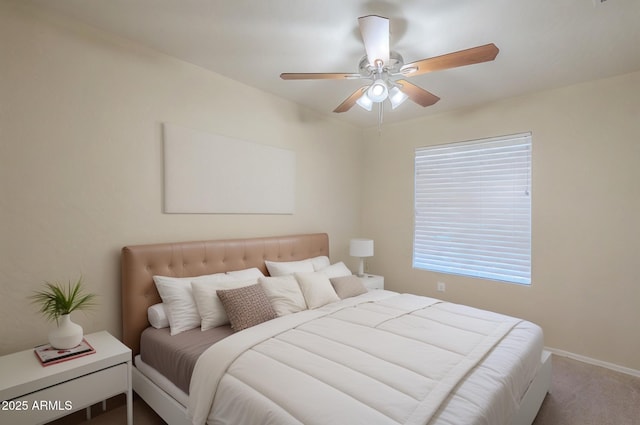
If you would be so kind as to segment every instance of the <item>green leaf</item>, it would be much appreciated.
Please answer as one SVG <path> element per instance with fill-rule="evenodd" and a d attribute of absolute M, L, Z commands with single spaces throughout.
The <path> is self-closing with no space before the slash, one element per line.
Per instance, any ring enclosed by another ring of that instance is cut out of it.
<path fill-rule="evenodd" d="M 48 321 L 57 321 L 59 317 L 65 314 L 69 314 L 76 310 L 88 310 L 96 306 L 96 294 L 83 294 L 83 287 L 82 276 L 73 284 L 69 281 L 67 285 L 55 282 L 45 282 L 45 289 L 35 292 L 30 298 L 34 304 L 40 305 L 40 311 Z"/>

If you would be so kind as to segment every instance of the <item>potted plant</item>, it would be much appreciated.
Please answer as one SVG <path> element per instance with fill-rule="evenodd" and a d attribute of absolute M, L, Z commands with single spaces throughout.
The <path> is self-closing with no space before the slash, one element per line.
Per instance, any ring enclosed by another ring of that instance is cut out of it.
<path fill-rule="evenodd" d="M 45 282 L 45 288 L 35 293 L 31 298 L 34 304 L 39 305 L 40 311 L 47 320 L 56 322 L 57 326 L 50 331 L 49 336 L 49 341 L 52 346 L 57 349 L 67 349 L 75 347 L 82 341 L 83 335 L 83 330 L 81 326 L 71 321 L 70 314 L 76 310 L 86 310 L 95 306 L 95 302 L 96 294 L 84 293 L 82 278 L 81 276 L 73 285 L 70 280 L 67 285 L 55 282 L 53 283 Z"/>

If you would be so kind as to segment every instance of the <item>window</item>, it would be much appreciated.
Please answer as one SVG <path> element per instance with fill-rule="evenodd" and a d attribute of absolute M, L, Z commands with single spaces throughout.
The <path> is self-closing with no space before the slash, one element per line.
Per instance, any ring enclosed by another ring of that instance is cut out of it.
<path fill-rule="evenodd" d="M 531 284 L 531 133 L 419 148 L 415 149 L 415 220 L 413 258 L 413 267 L 439 272 L 464 275 L 522 284 Z"/>

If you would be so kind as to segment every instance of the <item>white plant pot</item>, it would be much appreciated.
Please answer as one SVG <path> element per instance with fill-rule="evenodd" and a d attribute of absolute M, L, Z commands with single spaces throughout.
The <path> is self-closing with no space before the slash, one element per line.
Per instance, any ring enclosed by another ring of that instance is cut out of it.
<path fill-rule="evenodd" d="M 57 349 L 69 349 L 79 345 L 83 337 L 83 328 L 79 325 L 71 321 L 69 313 L 58 318 L 58 326 L 52 329 L 49 333 L 48 339 L 50 344 Z"/>

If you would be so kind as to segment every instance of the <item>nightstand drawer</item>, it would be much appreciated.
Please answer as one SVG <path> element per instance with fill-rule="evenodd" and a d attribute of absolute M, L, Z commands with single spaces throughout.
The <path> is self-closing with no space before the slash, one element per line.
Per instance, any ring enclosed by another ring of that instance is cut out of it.
<path fill-rule="evenodd" d="M 128 364 L 120 364 L 55 385 L 6 402 L 7 406 L 0 406 L 3 410 L 0 415 L 3 423 L 20 424 L 41 424 L 86 407 L 112 396 L 128 392 Z"/>

